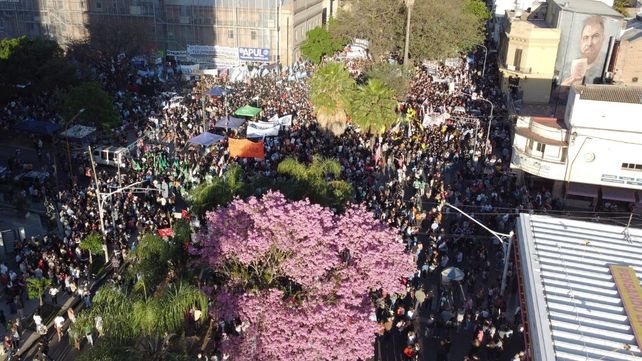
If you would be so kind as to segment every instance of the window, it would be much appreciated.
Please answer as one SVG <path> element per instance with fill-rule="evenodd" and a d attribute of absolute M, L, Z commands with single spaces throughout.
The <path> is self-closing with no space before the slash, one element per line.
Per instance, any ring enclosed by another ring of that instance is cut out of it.
<path fill-rule="evenodd" d="M 537 143 L 537 144 L 536 148 L 538 152 L 540 152 L 544 153 L 545 151 L 545 144 L 541 143 Z"/>
<path fill-rule="evenodd" d="M 96 8 L 98 9 L 102 9 L 102 3 L 100 2 L 96 2 Z"/>
<path fill-rule="evenodd" d="M 251 31 L 251 40 L 256 40 L 257 38 L 257 32 L 255 31 Z"/>
<path fill-rule="evenodd" d="M 522 49 L 516 49 L 515 51 L 513 64 L 517 70 L 518 68 L 519 70 L 520 66 L 522 57 Z"/>
<path fill-rule="evenodd" d="M 228 30 L 228 39 L 233 39 L 234 37 L 234 31 L 232 30 Z"/>
<path fill-rule="evenodd" d="M 622 169 L 625 170 L 638 171 L 642 171 L 642 164 L 626 163 L 622 163 Z"/>

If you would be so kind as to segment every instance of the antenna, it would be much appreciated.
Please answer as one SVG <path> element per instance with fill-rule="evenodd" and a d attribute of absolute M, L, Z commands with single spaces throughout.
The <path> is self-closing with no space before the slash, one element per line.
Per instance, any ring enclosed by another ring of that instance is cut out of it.
<path fill-rule="evenodd" d="M 633 215 L 633 214 L 631 211 L 627 224 L 622 233 L 624 237 L 624 240 L 630 243 L 632 242 L 632 241 L 629 230 Z"/>

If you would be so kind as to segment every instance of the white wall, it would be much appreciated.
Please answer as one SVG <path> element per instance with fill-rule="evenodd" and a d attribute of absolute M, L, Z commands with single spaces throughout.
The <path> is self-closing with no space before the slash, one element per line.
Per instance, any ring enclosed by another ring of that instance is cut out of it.
<path fill-rule="evenodd" d="M 622 163 L 631 163 L 642 164 L 642 138 L 636 143 L 626 143 L 617 138 L 622 134 L 618 132 L 612 132 L 610 139 L 581 135 L 576 136 L 574 141 L 570 141 L 567 163 L 567 180 L 580 183 L 595 184 L 642 190 L 642 171 L 628 170 L 622 170 Z"/>

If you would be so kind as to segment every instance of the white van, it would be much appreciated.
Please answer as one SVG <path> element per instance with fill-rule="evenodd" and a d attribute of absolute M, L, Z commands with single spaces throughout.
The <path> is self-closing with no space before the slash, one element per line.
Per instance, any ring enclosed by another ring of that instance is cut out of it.
<path fill-rule="evenodd" d="M 99 164 L 117 167 L 126 167 L 126 160 L 129 156 L 129 149 L 125 147 L 102 146 L 92 150 L 95 164 Z"/>

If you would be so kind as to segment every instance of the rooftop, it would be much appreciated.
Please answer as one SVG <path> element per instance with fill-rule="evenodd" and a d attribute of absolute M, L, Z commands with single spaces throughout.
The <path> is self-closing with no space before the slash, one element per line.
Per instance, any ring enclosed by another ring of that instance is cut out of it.
<path fill-rule="evenodd" d="M 583 360 L 642 361 L 642 355 L 610 270 L 609 265 L 631 266 L 639 279 L 642 275 L 642 229 L 630 228 L 627 233 L 623 227 L 538 215 L 520 214 L 517 225 L 518 245 L 533 356 L 533 360 L 543 361 L 566 360 Z"/>
<path fill-rule="evenodd" d="M 591 84 L 589 85 L 577 85 L 573 87 L 582 100 L 587 100 L 622 103 L 642 104 L 642 87 L 638 86 L 611 85 L 595 84 Z"/>
<path fill-rule="evenodd" d="M 554 2 L 561 8 L 565 11 L 575 12 L 596 15 L 613 16 L 611 17 L 623 18 L 623 15 L 613 9 L 604 3 L 600 1 L 592 0 L 551 0 Z"/>

